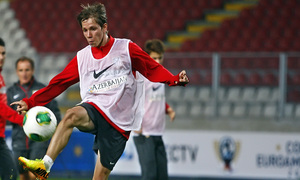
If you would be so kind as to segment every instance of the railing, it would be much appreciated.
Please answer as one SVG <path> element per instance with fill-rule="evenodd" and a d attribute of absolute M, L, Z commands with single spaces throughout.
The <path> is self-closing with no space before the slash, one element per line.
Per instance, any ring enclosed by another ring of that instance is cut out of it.
<path fill-rule="evenodd" d="M 219 93 L 223 89 L 234 88 L 236 87 L 241 88 L 254 87 L 252 88 L 265 87 L 272 88 L 278 90 L 276 100 L 271 102 L 276 104 L 277 111 L 274 117 L 281 119 L 286 117 L 285 113 L 286 105 L 289 104 L 297 105 L 300 101 L 300 53 L 296 52 L 290 53 L 259 53 L 255 52 L 235 53 L 166 53 L 164 66 L 175 74 L 179 73 L 182 69 L 186 69 L 191 82 L 187 87 L 193 86 L 201 91 L 204 87 L 209 87 L 211 96 L 208 103 L 213 105 L 213 115 L 216 117 L 223 116 L 220 113 L 220 107 L 224 101 Z M 60 72 L 76 53 L 59 54 L 53 54 L 52 58 L 47 54 L 40 54 L 32 58 L 36 61 L 35 75 L 39 80 L 47 85 L 50 77 Z M 6 62 L 3 73 L 8 86 L 17 79 L 14 73 L 14 62 L 20 56 L 9 53 Z M 201 101 L 203 100 L 195 98 L 190 101 Z M 45 62 L 51 60 L 50 66 Z M 260 76 L 260 81 L 254 78 Z M 269 73 L 272 76 L 264 76 Z M 190 116 L 189 112 L 184 115 Z M 62 102 L 68 102 L 67 99 Z M 60 62 L 55 63 L 56 60 Z M 253 74 L 258 76 L 252 76 Z"/>
<path fill-rule="evenodd" d="M 277 107 L 276 118 L 281 119 L 285 117 L 285 106 L 287 102 L 292 103 L 298 103 L 300 99 L 297 98 L 300 93 L 299 86 L 300 88 L 298 77 L 300 73 L 300 53 L 295 52 L 287 53 L 283 52 L 271 53 L 266 53 L 248 52 L 240 53 L 165 53 L 165 64 L 166 68 L 171 70 L 174 73 L 178 73 L 181 69 L 186 69 L 191 80 L 191 85 L 199 86 L 201 92 L 201 86 L 211 86 L 212 100 L 214 108 L 214 116 L 219 117 L 219 105 L 221 101 L 218 96 L 219 89 L 222 87 L 254 87 L 265 86 L 274 88 L 278 88 L 279 92 L 278 96 Z M 243 73 L 249 77 L 253 73 L 259 74 L 262 79 L 255 83 L 246 78 L 244 83 L 238 82 L 236 77 L 239 73 Z M 230 73 L 231 79 L 227 80 L 222 79 L 226 73 Z M 264 76 L 269 73 L 272 73 L 273 79 L 268 80 L 267 76 L 263 81 Z M 204 77 L 211 72 L 211 78 L 208 78 L 208 83 Z M 228 62 L 233 62 L 230 67 Z M 238 64 L 244 62 L 244 65 Z"/>

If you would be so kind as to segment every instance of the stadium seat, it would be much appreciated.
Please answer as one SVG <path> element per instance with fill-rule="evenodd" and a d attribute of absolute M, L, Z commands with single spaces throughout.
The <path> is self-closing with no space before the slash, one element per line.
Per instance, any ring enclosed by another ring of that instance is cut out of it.
<path fill-rule="evenodd" d="M 287 97 L 287 101 L 290 102 L 299 103 L 300 101 L 300 91 L 296 89 L 294 89 L 289 91 L 288 90 Z"/>
<path fill-rule="evenodd" d="M 276 88 L 272 88 L 271 90 L 271 94 L 269 100 L 270 103 L 277 103 L 279 101 L 280 93 L 279 95 L 279 90 L 276 86 Z"/>
<path fill-rule="evenodd" d="M 221 69 L 236 69 L 236 59 L 234 58 L 222 58 L 221 65 Z"/>
<path fill-rule="evenodd" d="M 234 41 L 230 39 L 226 39 L 222 41 L 222 44 L 220 50 L 222 52 L 229 52 L 234 50 L 235 41 Z"/>
<path fill-rule="evenodd" d="M 293 118 L 294 114 L 294 104 L 292 103 L 288 103 L 285 105 L 284 112 L 284 116 L 288 118 Z"/>
<path fill-rule="evenodd" d="M 264 106 L 263 115 L 264 117 L 269 118 L 275 118 L 277 114 L 278 110 L 277 109 L 277 105 L 272 103 L 273 104 L 268 104 Z"/>
<path fill-rule="evenodd" d="M 215 115 L 215 111 L 214 106 L 212 103 L 208 103 L 204 106 L 203 115 L 206 117 L 213 117 Z"/>
<path fill-rule="evenodd" d="M 264 61 L 266 65 L 265 68 L 269 69 L 278 70 L 279 68 L 279 60 L 276 58 L 265 58 Z"/>
<path fill-rule="evenodd" d="M 258 51 L 260 51 L 262 46 L 263 46 L 263 42 L 261 40 L 257 39 L 251 39 L 249 43 L 249 50 L 253 52 Z"/>
<path fill-rule="evenodd" d="M 255 100 L 256 92 L 255 88 L 252 86 L 248 87 L 243 88 L 241 97 L 241 101 L 246 103 L 253 102 Z"/>
<path fill-rule="evenodd" d="M 173 87 L 171 88 L 170 89 L 168 93 L 166 93 L 166 95 L 167 99 L 175 101 L 176 100 L 180 100 L 183 94 L 182 93 L 183 90 L 182 87 Z"/>
<path fill-rule="evenodd" d="M 233 26 L 232 23 L 233 21 L 230 19 L 225 19 L 225 20 L 221 22 L 220 27 L 220 29 L 225 30 L 226 30 L 232 27 Z"/>
<path fill-rule="evenodd" d="M 247 106 L 246 104 L 242 102 L 243 103 L 235 103 L 234 106 L 232 114 L 233 117 L 243 118 L 247 116 L 248 115 L 247 112 Z"/>
<path fill-rule="evenodd" d="M 271 88 L 269 87 L 262 86 L 257 88 L 257 93 L 255 99 L 256 102 L 268 102 L 271 96 Z"/>
<path fill-rule="evenodd" d="M 296 40 L 295 39 L 292 43 L 290 50 L 293 51 L 298 51 L 300 48 L 300 41 Z"/>
<path fill-rule="evenodd" d="M 251 68 L 252 60 L 248 58 L 240 58 L 236 60 L 236 64 L 237 68 L 242 69 L 247 69 Z"/>
<path fill-rule="evenodd" d="M 202 115 L 203 115 L 203 107 L 201 103 L 199 102 L 195 102 L 191 104 L 190 115 L 195 118 L 195 117 L 198 118 Z"/>
<path fill-rule="evenodd" d="M 252 73 L 249 75 L 248 82 L 248 84 L 254 86 L 261 85 L 262 83 L 262 78 L 260 74 L 258 73 L 254 73 L 256 72 Z"/>
<path fill-rule="evenodd" d="M 228 88 L 226 97 L 226 101 L 233 102 L 237 102 L 241 100 L 241 88 L 239 87 L 231 87 L 229 88 Z"/>
<path fill-rule="evenodd" d="M 196 94 L 197 96 L 198 87 L 194 86 L 190 86 L 185 88 L 183 94 L 184 92 L 183 97 L 183 99 L 186 101 L 196 101 L 197 99 Z"/>
<path fill-rule="evenodd" d="M 241 34 L 241 30 L 237 28 L 236 29 L 232 29 L 227 32 L 227 38 L 230 40 L 235 42 L 236 44 L 236 41 L 240 41 L 241 40 L 240 37 L 241 37 L 240 34 Z M 234 47 L 237 48 L 237 46 Z"/>
<path fill-rule="evenodd" d="M 186 117 L 190 108 L 186 103 L 180 103 L 176 105 L 174 109 L 175 113 L 176 111 L 176 116 L 182 117 Z"/>
<path fill-rule="evenodd" d="M 261 6 L 260 5 L 260 4 L 257 6 L 258 7 L 251 10 L 252 14 L 251 14 L 247 17 L 244 18 L 247 19 L 250 17 L 254 18 L 255 19 L 262 19 L 260 18 L 265 17 L 265 9 L 267 9 L 267 7 Z M 261 1 L 259 1 L 259 3 L 263 2 Z"/>
<path fill-rule="evenodd" d="M 251 117 L 257 117 L 255 118 L 260 117 L 262 116 L 262 112 L 263 106 L 261 103 L 252 103 L 254 104 L 250 104 L 248 108 L 248 115 Z"/>
<path fill-rule="evenodd" d="M 251 9 L 242 10 L 237 18 L 230 20 L 225 20 L 217 30 L 208 30 L 204 31 L 203 36 L 199 38 L 211 43 L 209 43 L 207 47 L 201 47 L 201 49 L 194 47 L 197 51 L 263 51 L 272 51 L 276 52 L 281 51 L 287 51 L 296 50 L 295 45 L 300 48 L 299 40 L 293 41 L 297 35 L 294 33 L 298 30 L 300 25 L 294 19 L 299 19 L 300 15 L 299 11 L 295 8 L 299 6 L 299 2 L 295 1 L 291 3 L 274 1 L 264 1 L 265 3 L 259 1 L 257 6 Z M 235 46 L 229 48 L 229 46 L 218 46 L 216 42 L 210 42 L 210 41 L 215 39 L 220 40 L 225 44 L 230 45 L 230 42 L 235 42 Z M 291 11 L 291 4 L 295 5 Z"/>
<path fill-rule="evenodd" d="M 211 88 L 207 86 L 203 86 L 205 87 L 201 87 L 198 92 L 197 94 L 199 95 L 196 95 L 198 101 L 199 100 L 201 102 L 202 102 L 206 103 L 211 101 L 212 97 Z"/>
<path fill-rule="evenodd" d="M 200 59 L 196 59 L 194 62 L 194 66 L 196 69 L 205 70 L 211 70 L 212 66 L 212 59 L 210 58 L 198 58 Z"/>
<path fill-rule="evenodd" d="M 239 73 L 235 75 L 233 79 L 233 83 L 234 85 L 238 85 L 242 86 L 248 84 L 248 79 L 246 75 L 247 74 L 241 73 Z"/>
<path fill-rule="evenodd" d="M 243 39 L 236 39 L 237 41 L 236 42 L 235 49 L 233 50 L 240 52 L 240 51 L 243 52 L 248 50 L 249 44 L 248 46 L 248 41 L 246 41 Z"/>
<path fill-rule="evenodd" d="M 232 79 L 231 74 L 227 72 L 228 73 L 222 73 L 220 77 L 220 84 L 226 86 L 227 86 L 232 84 Z"/>
<path fill-rule="evenodd" d="M 219 107 L 219 116 L 226 117 L 231 116 L 232 112 L 232 108 L 231 103 L 222 103 Z"/>
<path fill-rule="evenodd" d="M 300 118 L 300 104 L 297 104 L 295 108 L 295 112 L 294 116 L 297 120 L 298 119 Z"/>
<path fill-rule="evenodd" d="M 206 72 L 203 77 L 201 82 L 200 83 L 204 85 L 211 85 L 212 83 L 212 73 L 210 72 Z"/>
<path fill-rule="evenodd" d="M 300 74 L 298 73 L 292 76 L 292 85 L 299 85 L 300 83 Z"/>
<path fill-rule="evenodd" d="M 219 87 L 217 94 L 218 92 L 218 100 L 221 101 L 225 101 L 227 97 L 226 98 L 227 89 L 223 87 Z"/>
<path fill-rule="evenodd" d="M 267 64 L 264 60 L 263 58 L 253 58 L 252 60 L 252 64 L 251 68 L 256 69 L 256 70 L 259 69 L 265 69 L 267 65 Z"/>
<path fill-rule="evenodd" d="M 194 62 L 198 60 L 199 59 L 193 58 L 185 58 L 187 59 L 182 59 L 181 62 L 181 67 L 184 69 L 192 69 L 196 66 L 194 66 Z"/>
<path fill-rule="evenodd" d="M 213 38 L 219 40 L 217 41 L 222 41 L 226 36 L 227 34 L 225 33 L 227 32 L 221 29 L 219 29 L 215 31 L 214 36 Z"/>
<path fill-rule="evenodd" d="M 265 39 L 263 40 L 267 40 L 267 38 L 266 38 L 268 34 L 268 32 L 264 29 L 259 29 L 253 33 L 255 33 L 255 38 L 262 40 Z"/>
<path fill-rule="evenodd" d="M 265 85 L 270 86 L 274 86 L 278 85 L 278 77 L 272 73 L 264 73 L 262 80 L 262 84 Z"/>
<path fill-rule="evenodd" d="M 263 47 L 264 51 L 269 52 L 273 52 L 278 50 L 277 41 L 276 39 L 266 39 L 262 45 L 263 45 Z"/>
<path fill-rule="evenodd" d="M 166 59 L 168 60 L 164 61 L 165 65 L 166 68 L 171 69 L 180 69 L 180 63 L 181 59 L 173 58 L 171 59 Z"/>
<path fill-rule="evenodd" d="M 200 73 L 198 72 L 194 72 L 190 75 L 189 73 L 188 75 L 190 82 L 190 84 L 199 85 L 202 83 L 202 77 Z"/>
<path fill-rule="evenodd" d="M 290 48 L 292 44 L 290 39 L 286 38 L 284 39 L 279 39 L 278 42 L 278 48 L 282 51 L 288 51 Z"/>

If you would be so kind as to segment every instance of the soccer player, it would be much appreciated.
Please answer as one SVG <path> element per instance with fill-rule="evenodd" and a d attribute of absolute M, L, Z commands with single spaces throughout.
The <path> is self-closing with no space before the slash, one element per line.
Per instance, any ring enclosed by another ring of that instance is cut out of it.
<path fill-rule="evenodd" d="M 14 154 L 14 159 L 18 167 L 19 175 L 21 180 L 36 180 L 35 175 L 24 169 L 18 162 L 18 157 L 21 156 L 32 159 L 44 158 L 43 157 L 46 153 L 50 141 L 39 142 L 33 141 L 28 138 L 24 132 L 23 128 L 17 124 L 13 124 L 12 135 L 12 146 Z M 15 64 L 16 73 L 18 77 L 18 82 L 15 82 L 12 86 L 8 88 L 7 93 L 7 100 L 9 104 L 15 101 L 20 100 L 26 97 L 31 97 L 33 93 L 42 88 L 46 86 L 39 82 L 34 78 L 34 61 L 27 57 L 20 57 Z M 45 106 L 49 108 L 55 115 L 59 124 L 61 117 L 59 109 L 56 101 L 53 100 Z M 17 107 L 11 107 L 15 109 Z"/>
<path fill-rule="evenodd" d="M 14 102 L 12 105 L 18 105 L 17 112 L 27 110 L 36 105 L 43 105 L 47 103 L 64 91 L 70 86 L 78 82 L 80 87 L 80 93 L 82 100 L 81 104 L 69 109 L 59 124 L 51 140 L 46 154 L 42 160 L 29 160 L 20 156 L 19 161 L 40 179 L 47 179 L 52 165 L 59 154 L 67 144 L 74 127 L 82 131 L 95 134 L 95 141 L 93 149 L 98 154 L 94 172 L 93 179 L 107 179 L 110 173 L 122 154 L 131 131 L 139 129 L 143 115 L 143 102 L 144 98 L 143 93 L 143 82 L 140 73 L 150 80 L 157 82 L 164 82 L 171 86 L 178 85 L 186 85 L 189 81 L 185 71 L 180 72 L 176 77 L 154 60 L 136 44 L 127 39 L 121 39 L 112 37 L 108 32 L 108 26 L 106 12 L 104 5 L 100 3 L 96 3 L 92 5 L 82 6 L 82 10 L 77 17 L 78 22 L 89 45 L 77 52 L 77 54 L 69 63 L 62 72 L 57 75 L 50 81 L 48 86 L 38 91 L 29 98 Z"/>
<path fill-rule="evenodd" d="M 17 178 L 17 169 L 15 163 L 14 164 L 12 153 L 8 147 L 5 140 L 5 132 L 6 120 L 9 120 L 21 126 L 23 121 L 23 116 L 18 114 L 7 105 L 6 89 L 5 82 L 1 73 L 3 67 L 5 62 L 6 54 L 5 43 L 1 37 L 0 39 L 0 111 L 1 109 L 0 116 L 0 176 L 2 180 L 16 180 Z"/>
<path fill-rule="evenodd" d="M 175 117 L 175 113 L 173 109 L 166 103 L 165 98 L 165 84 L 162 83 L 152 82 L 146 79 L 145 80 L 145 115 L 144 115 L 140 131 L 134 131 L 135 133 L 133 138 L 137 151 L 139 158 L 139 162 L 141 167 L 142 177 L 143 180 L 148 180 L 152 179 L 159 180 L 168 180 L 167 159 L 164 143 L 162 137 L 163 132 L 165 128 L 165 114 L 169 115 L 171 121 L 173 121 Z M 156 39 L 146 41 L 145 46 L 145 50 L 154 60 L 160 64 L 164 63 L 163 62 L 164 52 L 164 46 L 163 41 Z"/>

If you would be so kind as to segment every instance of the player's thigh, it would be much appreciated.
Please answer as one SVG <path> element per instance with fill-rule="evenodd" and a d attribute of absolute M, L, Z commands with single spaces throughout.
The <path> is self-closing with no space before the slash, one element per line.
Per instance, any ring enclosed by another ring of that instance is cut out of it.
<path fill-rule="evenodd" d="M 69 124 L 71 123 L 72 126 L 76 127 L 80 130 L 88 131 L 89 130 L 93 130 L 95 127 L 93 122 L 90 118 L 88 114 L 86 109 L 81 106 L 76 106 L 72 108 L 68 110 L 67 110 L 66 114 L 63 120 L 61 121 L 65 121 Z"/>

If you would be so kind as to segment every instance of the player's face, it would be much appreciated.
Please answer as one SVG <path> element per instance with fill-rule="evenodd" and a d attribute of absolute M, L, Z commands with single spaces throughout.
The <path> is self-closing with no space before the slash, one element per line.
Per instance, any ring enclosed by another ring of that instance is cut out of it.
<path fill-rule="evenodd" d="M 92 46 L 93 47 L 97 47 L 105 45 L 106 41 L 104 40 L 106 35 L 107 29 L 107 24 L 105 23 L 101 29 L 101 26 L 93 19 L 95 18 L 89 18 L 89 19 L 82 21 L 82 29 L 84 36 L 88 42 L 88 44 Z"/>
<path fill-rule="evenodd" d="M 0 47 L 0 69 L 2 69 L 3 68 L 6 55 L 5 47 L 1 46 Z"/>
<path fill-rule="evenodd" d="M 152 58 L 157 62 L 160 64 L 164 63 L 163 62 L 163 54 L 161 54 L 154 52 L 152 52 L 149 54 L 151 58 Z"/>
<path fill-rule="evenodd" d="M 19 79 L 21 85 L 29 83 L 32 78 L 32 77 L 34 73 L 34 71 L 31 66 L 29 62 L 27 61 L 20 61 L 19 63 L 18 61 L 16 72 Z"/>

